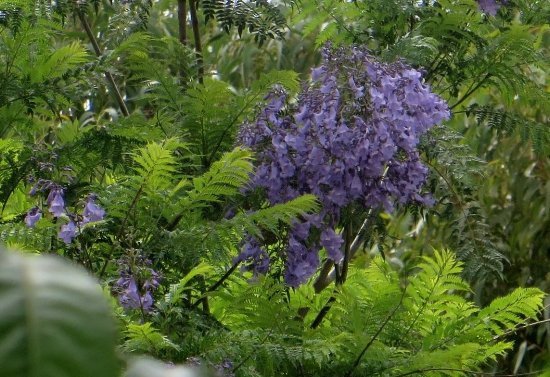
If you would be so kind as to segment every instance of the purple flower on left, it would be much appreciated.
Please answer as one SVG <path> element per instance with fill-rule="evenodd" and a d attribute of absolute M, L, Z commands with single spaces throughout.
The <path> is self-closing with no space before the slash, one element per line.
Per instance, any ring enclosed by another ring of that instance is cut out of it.
<path fill-rule="evenodd" d="M 36 222 L 38 222 L 40 219 L 42 215 L 41 211 L 38 207 L 34 207 L 29 211 L 28 212 L 24 220 L 26 225 L 31 228 L 35 226 Z"/>

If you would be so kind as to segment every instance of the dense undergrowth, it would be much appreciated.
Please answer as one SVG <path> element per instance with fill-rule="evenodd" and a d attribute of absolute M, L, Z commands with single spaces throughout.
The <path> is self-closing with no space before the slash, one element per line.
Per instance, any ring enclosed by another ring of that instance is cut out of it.
<path fill-rule="evenodd" d="M 18 253 L 0 252 L 0 311 L 7 314 L 0 322 L 0 363 L 7 376 L 165 376 L 186 371 L 169 366 L 181 363 L 202 373 L 223 376 L 271 376 L 548 375 L 550 368 L 548 290 L 550 208 L 548 115 L 550 110 L 548 67 L 550 5 L 545 1 L 403 0 L 342 2 L 318 0 L 285 3 L 200 1 L 0 0 L 0 242 Z M 81 270 L 50 258 L 51 253 L 80 265 Z M 166 364 L 138 358 L 149 355 Z"/>

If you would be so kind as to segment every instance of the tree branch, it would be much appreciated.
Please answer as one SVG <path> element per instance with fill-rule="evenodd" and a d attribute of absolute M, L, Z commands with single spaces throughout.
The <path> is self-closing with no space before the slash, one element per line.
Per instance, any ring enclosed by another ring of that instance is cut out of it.
<path fill-rule="evenodd" d="M 234 272 L 239 265 L 240 265 L 241 261 L 237 261 L 239 262 L 234 263 L 228 271 L 216 282 L 207 289 L 206 292 L 207 293 L 215 291 L 218 287 L 222 285 L 225 280 Z M 197 307 L 202 300 L 198 300 L 191 306 L 193 307 Z"/>
<path fill-rule="evenodd" d="M 177 10 L 178 22 L 179 40 L 182 45 L 187 46 L 187 7 L 186 0 L 178 0 L 178 6 Z"/>
<path fill-rule="evenodd" d="M 320 311 L 310 326 L 311 329 L 316 329 L 321 323 L 325 316 L 326 316 L 332 305 L 336 300 L 335 296 L 336 290 L 335 290 L 333 294 L 327 301 L 327 302 Z"/>
<path fill-rule="evenodd" d="M 203 84 L 204 70 L 204 66 L 201 41 L 199 30 L 199 23 L 197 14 L 196 3 L 199 0 L 189 0 L 189 4 L 191 20 L 193 32 L 194 40 L 195 51 L 197 60 L 198 70 L 198 79 L 199 83 Z"/>
<path fill-rule="evenodd" d="M 333 268 L 334 264 L 332 260 L 327 259 L 323 265 L 320 272 L 313 285 L 316 293 L 319 293 L 327 287 L 331 282 L 335 280 L 335 274 Z M 372 218 L 373 212 L 372 208 L 368 211 L 367 215 L 355 237 L 349 246 L 349 252 L 346 252 L 349 254 L 348 261 L 353 259 L 354 256 L 360 246 L 364 241 L 366 237 L 366 230 L 370 219 Z"/>
<path fill-rule="evenodd" d="M 104 72 L 105 76 L 111 87 L 113 94 L 122 114 L 127 117 L 130 114 L 119 89 L 113 77 L 110 72 Z M 78 16 L 83 26 L 92 46 L 97 57 L 101 57 L 101 50 L 98 43 L 84 14 L 79 11 Z"/>

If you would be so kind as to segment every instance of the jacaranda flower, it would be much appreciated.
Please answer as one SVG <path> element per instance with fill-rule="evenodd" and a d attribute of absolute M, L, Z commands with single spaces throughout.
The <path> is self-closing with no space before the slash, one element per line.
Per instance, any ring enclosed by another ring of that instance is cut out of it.
<path fill-rule="evenodd" d="M 490 16 L 495 16 L 503 4 L 505 4 L 505 1 L 499 2 L 495 0 L 477 0 L 480 10 L 487 14 L 492 15 Z"/>
<path fill-rule="evenodd" d="M 95 196 L 90 194 L 87 201 L 83 212 L 83 216 L 82 225 L 91 222 L 99 221 L 103 220 L 105 214 L 105 210 L 104 210 L 95 204 Z"/>
<path fill-rule="evenodd" d="M 27 214 L 24 221 L 28 227 L 34 227 L 37 221 L 39 221 L 42 215 L 41 210 L 37 207 L 33 207 Z"/>
<path fill-rule="evenodd" d="M 63 190 L 59 188 L 53 188 L 48 196 L 47 202 L 49 205 L 49 212 L 53 214 L 54 217 L 59 217 L 65 214 L 65 205 L 63 197 Z"/>
<path fill-rule="evenodd" d="M 71 219 L 68 224 L 62 225 L 61 229 L 59 232 L 58 237 L 63 240 L 66 244 L 70 244 L 75 237 L 77 232 L 77 228 L 74 222 Z"/>
<path fill-rule="evenodd" d="M 304 194 L 314 194 L 323 205 L 320 214 L 303 216 L 301 225 L 297 222 L 289 231 L 281 256 L 285 264 L 285 278 L 288 285 L 295 286 L 304 283 L 318 268 L 320 250 L 324 249 L 330 259 L 337 263 L 341 260 L 343 240 L 337 231 L 346 208 L 381 208 L 390 212 L 396 203 L 405 204 L 411 202 L 429 205 L 432 199 L 421 191 L 429 170 L 421 162 L 417 148 L 421 136 L 434 126 L 451 116 L 446 102 L 432 92 L 418 71 L 401 62 L 389 63 L 380 62 L 365 49 L 359 47 L 334 49 L 328 46 L 323 49 L 323 65 L 312 70 L 312 81 L 302 89 L 295 103 L 288 101 L 286 92 L 280 87 L 275 87 L 265 99 L 266 103 L 254 121 L 245 123 L 238 134 L 240 143 L 254 150 L 258 166 L 251 181 L 251 188 L 264 191 L 270 204 L 283 203 Z M 247 237 L 237 260 L 243 261 L 247 269 L 260 273 L 268 268 L 269 262 L 265 247 L 252 237 Z"/>
<path fill-rule="evenodd" d="M 124 258 L 118 262 L 120 266 L 119 272 L 120 276 L 116 283 L 115 288 L 119 293 L 119 301 L 122 306 L 127 309 L 141 309 L 147 312 L 151 310 L 153 306 L 153 291 L 158 288 L 160 278 L 158 273 L 148 266 L 152 263 L 142 258 L 136 258 L 139 260 L 132 262 Z"/>

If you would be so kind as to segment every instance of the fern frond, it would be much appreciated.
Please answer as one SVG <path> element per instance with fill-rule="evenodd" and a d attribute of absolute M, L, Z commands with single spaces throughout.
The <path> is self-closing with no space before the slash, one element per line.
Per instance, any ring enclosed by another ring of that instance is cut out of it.
<path fill-rule="evenodd" d="M 528 318 L 533 318 L 542 309 L 542 300 L 546 294 L 537 288 L 517 288 L 506 296 L 495 299 L 485 308 L 479 312 L 477 325 L 481 327 L 485 326 L 489 326 L 495 335 L 501 335 L 508 330 L 514 329 L 518 325 L 524 322 Z"/>
<path fill-rule="evenodd" d="M 276 233 L 282 224 L 290 226 L 294 220 L 303 215 L 315 212 L 319 210 L 319 204 L 316 197 L 308 194 L 296 198 L 289 201 L 258 210 L 249 214 L 239 214 L 231 221 L 237 224 L 242 224 L 245 228 L 247 233 L 261 237 L 261 229 Z"/>
<path fill-rule="evenodd" d="M 236 26 L 239 36 L 246 29 L 254 35 L 254 39 L 261 47 L 266 39 L 283 39 L 283 31 L 286 27 L 286 20 L 277 6 L 265 0 L 255 1 L 241 0 L 234 2 L 227 2 L 223 0 L 202 0 L 201 3 L 206 22 L 211 19 L 215 19 L 221 28 L 228 33 Z"/>
<path fill-rule="evenodd" d="M 133 159 L 136 164 L 134 168 L 140 177 L 142 187 L 151 192 L 168 188 L 173 180 L 173 175 L 176 170 L 176 160 L 173 154 L 175 147 L 173 141 L 167 140 L 163 145 L 156 143 L 150 143 L 133 154 Z"/>
<path fill-rule="evenodd" d="M 446 126 L 436 126 L 430 133 L 421 147 L 426 154 L 427 158 L 426 162 L 433 172 L 431 184 L 432 190 L 439 203 L 437 210 L 445 221 L 440 224 L 433 219 L 429 219 L 431 227 L 439 228 L 443 239 L 456 252 L 459 259 L 465 262 L 464 276 L 470 279 L 481 279 L 488 273 L 500 276 L 506 259 L 496 242 L 493 230 L 484 216 L 475 193 L 479 180 L 483 179 L 485 172 L 485 162 L 476 156 L 464 142 L 463 137 Z"/>
<path fill-rule="evenodd" d="M 147 323 L 139 324 L 133 323 L 129 324 L 126 330 L 126 339 L 123 345 L 123 349 L 131 353 L 137 352 L 140 353 L 144 352 L 155 353 L 166 349 L 179 350 L 179 346 L 170 341 L 169 338 L 161 334 L 158 330 L 154 328 L 150 322 L 145 322 Z"/>
<path fill-rule="evenodd" d="M 261 95 L 265 95 L 274 85 L 278 84 L 285 88 L 290 95 L 296 94 L 300 89 L 300 85 L 299 76 L 297 72 L 286 70 L 275 70 L 261 75 L 260 78 L 253 83 L 249 94 L 256 98 Z"/>
<path fill-rule="evenodd" d="M 492 129 L 496 130 L 498 133 L 509 136 L 513 134 L 519 134 L 524 142 L 531 142 L 534 150 L 539 154 L 546 155 L 550 155 L 550 125 L 534 121 L 515 113 L 508 111 L 487 106 L 472 105 L 467 112 L 472 114 L 476 117 L 476 121 L 480 124 L 486 124 Z"/>
<path fill-rule="evenodd" d="M 52 250 L 52 244 L 56 243 L 57 235 L 57 228 L 51 225 L 47 226 L 38 226 L 34 228 L 29 228 L 22 224 L 8 222 L 0 225 L 0 242 L 14 248 L 36 252 L 46 252 Z"/>
<path fill-rule="evenodd" d="M 52 80 L 63 76 L 68 71 L 85 63 L 88 59 L 88 54 L 85 48 L 78 42 L 73 42 L 71 44 L 58 48 L 49 56 L 41 56 L 42 59 L 38 60 L 34 68 L 31 72 L 30 78 L 32 83 L 40 82 L 46 79 Z"/>
<path fill-rule="evenodd" d="M 445 321 L 444 318 L 448 316 L 456 316 L 456 307 L 463 309 L 466 302 L 459 296 L 448 294 L 451 292 L 470 291 L 470 287 L 459 277 L 462 270 L 462 263 L 456 260 L 453 253 L 449 251 L 435 251 L 434 258 L 424 257 L 418 266 L 421 271 L 410 279 L 407 289 L 408 297 L 404 300 L 404 304 L 411 316 L 410 323 L 407 328 L 407 333 L 413 330 L 426 337 L 433 333 L 436 327 Z"/>
<path fill-rule="evenodd" d="M 236 195 L 243 186 L 249 181 L 253 168 L 251 160 L 251 152 L 242 148 L 237 148 L 232 151 L 224 154 L 220 160 L 215 162 L 206 173 L 199 177 L 193 179 L 193 189 L 188 195 L 180 204 L 183 208 L 197 208 L 218 202 L 224 197 Z"/>

